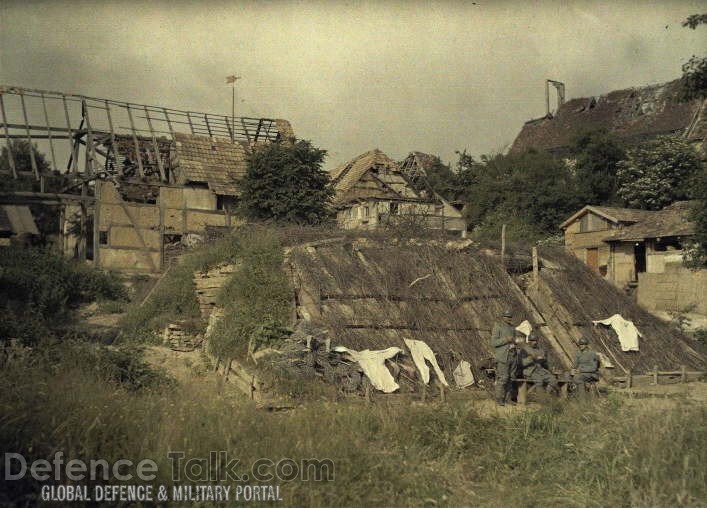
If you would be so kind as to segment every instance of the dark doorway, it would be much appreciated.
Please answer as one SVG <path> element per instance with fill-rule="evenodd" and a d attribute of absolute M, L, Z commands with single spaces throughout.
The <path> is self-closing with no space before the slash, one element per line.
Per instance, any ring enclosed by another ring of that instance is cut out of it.
<path fill-rule="evenodd" d="M 645 243 L 641 242 L 634 245 L 635 273 L 636 281 L 638 278 L 638 274 L 646 272 L 646 252 Z"/>

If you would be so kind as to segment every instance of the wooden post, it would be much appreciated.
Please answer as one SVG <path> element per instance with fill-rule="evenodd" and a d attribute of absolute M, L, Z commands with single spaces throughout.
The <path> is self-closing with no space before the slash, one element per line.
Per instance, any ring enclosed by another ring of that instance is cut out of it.
<path fill-rule="evenodd" d="M 427 390 L 427 386 L 423 383 L 421 383 L 421 401 L 424 402 L 426 401 Z"/>
<path fill-rule="evenodd" d="M 658 385 L 658 366 L 656 365 L 654 365 L 653 378 L 653 383 L 654 385 Z"/>
<path fill-rule="evenodd" d="M 29 145 L 30 159 L 32 169 L 35 175 L 36 180 L 39 180 L 40 178 L 39 172 L 34 152 L 32 140 L 30 131 L 26 105 L 24 97 L 24 93 L 20 92 L 20 98 L 23 115 L 24 123 L 26 134 L 27 141 Z"/>
<path fill-rule="evenodd" d="M 100 219 L 101 197 L 101 187 L 102 183 L 99 179 L 94 182 L 94 195 L 95 199 L 93 207 L 93 265 L 96 269 L 100 267 Z"/>
<path fill-rule="evenodd" d="M 539 280 L 539 264 L 537 248 L 538 247 L 534 246 L 532 248 L 532 257 L 533 275 L 533 279 L 535 284 L 538 284 Z"/>
<path fill-rule="evenodd" d="M 442 403 L 445 403 L 446 399 L 446 396 L 444 386 L 441 382 L 439 385 L 440 393 L 440 399 Z"/>
<path fill-rule="evenodd" d="M 501 236 L 501 261 L 504 266 L 505 266 L 505 239 L 506 225 L 504 224 L 502 225 Z"/>
<path fill-rule="evenodd" d="M 569 384 L 568 382 L 562 385 L 560 389 L 560 398 L 562 399 L 566 399 L 568 398 Z"/>
<path fill-rule="evenodd" d="M 630 369 L 627 370 L 626 383 L 626 388 L 630 389 L 633 385 L 633 379 L 632 370 Z"/>
<path fill-rule="evenodd" d="M 682 383 L 686 383 L 687 381 L 687 376 L 686 367 L 687 366 L 683 365 L 681 367 L 681 381 Z"/>
<path fill-rule="evenodd" d="M 365 400 L 367 404 L 370 404 L 371 402 L 371 385 L 368 383 L 366 383 L 365 390 Z"/>

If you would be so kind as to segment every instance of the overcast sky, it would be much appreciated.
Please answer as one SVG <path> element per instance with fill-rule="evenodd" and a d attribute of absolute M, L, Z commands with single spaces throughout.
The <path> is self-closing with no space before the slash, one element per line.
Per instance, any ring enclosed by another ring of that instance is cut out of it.
<path fill-rule="evenodd" d="M 549 78 L 566 82 L 567 98 L 601 94 L 610 90 L 671 80 L 679 76 L 681 63 L 707 47 L 707 29 L 690 30 L 679 25 L 688 15 L 707 11 L 705 2 L 669 1 L 553 2 L 549 1 L 405 2 L 251 2 L 181 1 L 107 2 L 0 0 L 0 83 L 200 111 L 231 113 L 231 91 L 224 78 L 233 72 L 244 78 L 238 82 L 237 115 L 286 118 L 298 135 L 329 151 L 328 169 L 376 146 L 398 160 L 414 149 L 441 155 L 446 162 L 455 159 L 454 151 L 464 149 L 476 155 L 504 151 L 527 119 L 544 115 L 544 79 Z"/>

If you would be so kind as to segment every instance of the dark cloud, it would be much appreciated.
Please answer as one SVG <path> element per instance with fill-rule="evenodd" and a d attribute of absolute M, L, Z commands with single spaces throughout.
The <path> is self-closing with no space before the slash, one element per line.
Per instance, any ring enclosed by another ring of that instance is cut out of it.
<path fill-rule="evenodd" d="M 230 112 L 230 89 L 225 85 L 224 76 L 235 72 L 243 77 L 238 90 L 238 114 L 284 117 L 290 120 L 299 136 L 311 139 L 330 151 L 329 167 L 376 146 L 398 159 L 412 149 L 441 154 L 446 161 L 454 158 L 454 151 L 466 149 L 475 154 L 502 151 L 513 139 L 524 121 L 544 114 L 544 78 L 564 80 L 569 96 L 595 95 L 617 88 L 669 80 L 679 76 L 680 64 L 703 47 L 703 32 L 676 28 L 689 15 L 704 10 L 699 2 L 524 2 L 498 2 L 312 2 L 3 2 L 0 6 L 0 82 L 194 110 Z"/>

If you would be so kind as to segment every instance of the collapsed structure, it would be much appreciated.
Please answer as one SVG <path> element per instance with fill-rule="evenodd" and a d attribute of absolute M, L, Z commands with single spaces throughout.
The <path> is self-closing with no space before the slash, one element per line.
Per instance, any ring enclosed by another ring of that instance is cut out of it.
<path fill-rule="evenodd" d="M 543 117 L 526 122 L 510 148 L 510 153 L 521 153 L 531 148 L 541 149 L 563 156 L 579 134 L 594 130 L 606 130 L 614 136 L 629 144 L 635 144 L 659 135 L 676 134 L 684 136 L 704 158 L 707 148 L 707 116 L 706 99 L 682 101 L 682 81 L 678 79 L 667 83 L 619 90 L 596 97 L 575 98 L 559 104 L 557 111 L 553 114 L 549 112 Z"/>
<path fill-rule="evenodd" d="M 397 163 L 377 148 L 358 156 L 346 163 L 341 165 L 332 172 L 331 177 L 336 192 L 333 200 L 339 226 L 345 229 L 357 228 L 374 229 L 385 225 L 411 222 L 427 228 L 452 231 L 460 234 L 466 230 L 466 225 L 460 210 L 431 190 L 417 190 Z"/>
<path fill-rule="evenodd" d="M 560 249 L 543 249 L 540 253 L 543 266 L 523 290 L 509 274 L 499 259 L 475 248 L 467 242 L 447 245 L 431 242 L 376 241 L 361 239 L 309 243 L 290 250 L 287 258 L 295 290 L 295 305 L 298 318 L 328 332 L 332 346 L 340 345 L 355 350 L 382 350 L 392 347 L 404 348 L 406 339 L 423 341 L 433 350 L 446 379 L 453 379 L 455 370 L 463 360 L 469 363 L 475 379 L 482 379 L 492 353 L 489 341 L 492 326 L 504 308 L 512 306 L 517 323 L 527 319 L 540 335 L 544 347 L 549 350 L 549 364 L 554 371 L 568 371 L 577 351 L 577 341 L 582 335 L 607 360 L 601 374 L 608 379 L 630 372 L 646 372 L 655 367 L 677 369 L 681 367 L 703 370 L 707 364 L 704 353 L 678 331 L 648 313 L 612 286 L 594 275 L 580 262 Z M 613 329 L 591 324 L 616 314 L 633 322 L 641 332 L 639 351 L 625 351 Z"/>
<path fill-rule="evenodd" d="M 284 142 L 295 136 L 288 121 L 277 119 L 237 117 L 188 111 L 40 90 L 0 86 L 1 133 L 6 139 L 10 175 L 14 178 L 30 177 L 39 183 L 40 192 L 19 192 L 2 194 L 2 201 L 14 204 L 40 203 L 59 207 L 61 247 L 66 255 L 82 259 L 91 259 L 98 268 L 159 273 L 181 247 L 204 237 L 207 227 L 230 227 L 234 220 L 232 211 L 238 198 L 237 180 L 245 174 L 248 155 L 258 144 Z M 34 150 L 30 150 L 31 171 L 23 172 L 15 159 L 14 140 L 46 146 L 51 154 L 49 168 L 44 168 L 38 162 Z M 70 184 L 57 192 L 46 192 L 47 182 L 61 172 L 70 178 Z M 20 121 L 12 121 L 6 112 L 19 111 Z M 68 151 L 62 150 L 62 143 L 68 143 Z"/>

